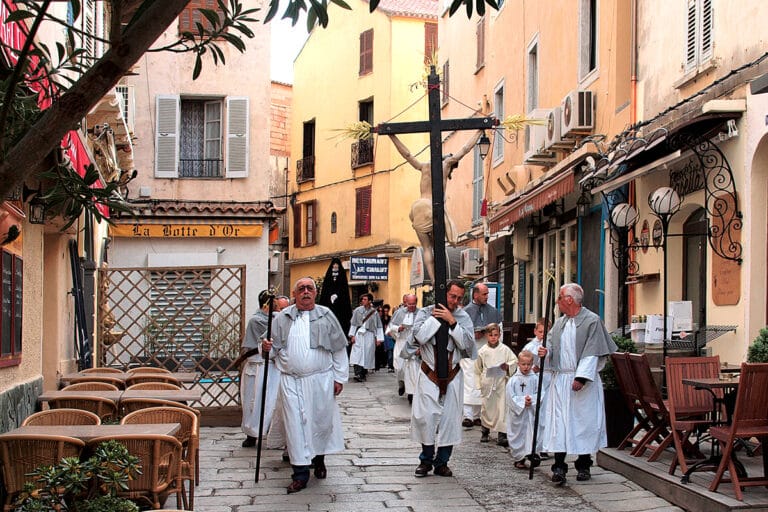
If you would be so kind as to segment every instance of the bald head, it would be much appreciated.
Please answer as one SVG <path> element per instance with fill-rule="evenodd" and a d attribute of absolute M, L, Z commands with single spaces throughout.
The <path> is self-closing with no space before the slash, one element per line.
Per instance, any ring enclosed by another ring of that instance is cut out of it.
<path fill-rule="evenodd" d="M 489 292 L 488 286 L 481 283 L 479 283 L 474 286 L 472 294 L 473 302 L 482 305 L 487 304 L 488 300 Z"/>

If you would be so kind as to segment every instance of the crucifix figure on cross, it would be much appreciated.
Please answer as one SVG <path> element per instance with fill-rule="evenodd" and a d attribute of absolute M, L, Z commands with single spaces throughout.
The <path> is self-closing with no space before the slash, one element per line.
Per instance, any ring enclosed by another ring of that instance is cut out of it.
<path fill-rule="evenodd" d="M 433 245 L 432 178 L 430 162 L 419 162 L 395 134 L 388 135 L 398 151 L 408 163 L 421 173 L 420 184 L 420 197 L 412 204 L 409 217 L 423 250 L 424 264 L 429 274 L 430 278 L 435 279 L 435 275 Z M 445 154 L 442 159 L 442 183 L 444 191 L 453 170 L 458 166 L 459 162 L 476 144 L 483 131 L 479 129 L 456 154 Z M 444 218 L 446 239 L 452 246 L 455 242 L 455 229 L 447 211 L 445 211 Z"/>
<path fill-rule="evenodd" d="M 444 200 L 444 187 L 451 170 L 474 144 L 462 147 L 463 154 L 450 157 L 444 163 L 442 151 L 442 131 L 478 130 L 491 129 L 499 124 L 498 120 L 492 117 L 441 120 L 440 79 L 433 65 L 428 78 L 427 88 L 428 92 L 429 121 L 423 121 L 380 124 L 372 130 L 380 135 L 392 135 L 406 133 L 421 133 L 428 132 L 430 136 L 430 152 L 429 173 L 426 165 L 414 159 L 408 162 L 422 172 L 421 187 L 421 199 L 431 202 L 431 217 L 432 222 L 431 239 L 419 237 L 421 243 L 431 243 L 432 247 L 434 296 L 435 304 L 446 306 L 447 260 L 445 249 L 446 235 Z M 442 390 L 448 381 L 449 368 L 448 353 L 448 325 L 441 321 L 441 326 L 435 337 L 437 342 L 436 369 Z M 431 194 L 426 194 L 431 187 Z M 424 248 L 426 258 L 427 247 Z M 406 153 L 411 154 L 402 146 Z"/>

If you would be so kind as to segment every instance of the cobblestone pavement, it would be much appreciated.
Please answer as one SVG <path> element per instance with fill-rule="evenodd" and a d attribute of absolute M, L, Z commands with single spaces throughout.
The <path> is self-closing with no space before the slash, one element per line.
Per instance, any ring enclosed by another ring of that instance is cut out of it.
<path fill-rule="evenodd" d="M 550 484 L 547 463 L 536 471 L 532 480 L 528 480 L 528 471 L 515 470 L 506 451 L 493 443 L 481 444 L 479 428 L 467 429 L 462 444 L 455 447 L 450 464 L 455 477 L 438 477 L 414 478 L 413 472 L 418 462 L 419 447 L 409 439 L 410 408 L 405 397 L 397 397 L 394 373 L 378 372 L 370 374 L 367 383 L 356 383 L 350 379 L 339 399 L 344 424 L 346 447 L 345 452 L 327 456 L 328 478 L 320 481 L 312 477 L 306 490 L 287 496 L 285 488 L 290 482 L 291 467 L 281 460 L 280 450 L 264 450 L 262 454 L 259 483 L 255 483 L 256 449 L 240 447 L 243 435 L 239 428 L 202 428 L 201 433 L 200 473 L 202 481 L 196 491 L 195 508 L 197 512 L 320 511 L 361 512 L 386 510 L 393 512 L 431 512 L 435 511 L 496 512 L 515 510 L 588 512 L 677 511 L 681 510 L 617 474 L 593 467 L 591 482 L 575 482 L 575 474 L 563 488 Z"/>

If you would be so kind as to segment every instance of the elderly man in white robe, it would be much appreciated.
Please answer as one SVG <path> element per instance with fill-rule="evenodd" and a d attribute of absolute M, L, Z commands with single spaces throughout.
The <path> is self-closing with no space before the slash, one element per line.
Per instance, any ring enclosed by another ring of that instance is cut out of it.
<path fill-rule="evenodd" d="M 463 378 L 459 363 L 464 354 L 476 357 L 472 320 L 459 306 L 464 296 L 464 284 L 459 281 L 450 281 L 447 286 L 446 305 L 439 304 L 422 308 L 416 316 L 413 339 L 406 343 L 403 356 L 408 358 L 420 350 L 422 361 L 416 391 L 413 398 L 411 420 L 411 438 L 423 445 L 419 457 L 420 463 L 415 472 L 416 477 L 426 477 L 434 467 L 434 474 L 447 477 L 453 474 L 448 464 L 454 445 L 461 442 L 462 432 L 461 423 L 463 388 Z M 448 325 L 448 341 L 449 361 L 448 383 L 442 395 L 438 382 L 436 367 L 436 334 L 440 326 L 440 320 Z"/>
<path fill-rule="evenodd" d="M 242 411 L 242 420 L 241 427 L 246 436 L 242 444 L 243 447 L 254 447 L 259 433 L 261 413 L 261 398 L 263 390 L 264 360 L 260 353 L 256 352 L 248 357 L 241 376 L 240 388 Z M 267 290 L 263 290 L 258 297 L 260 308 L 249 320 L 242 349 L 244 354 L 258 348 L 262 337 L 266 334 L 269 319 L 268 315 L 270 294 Z M 274 361 L 270 361 L 267 376 L 267 383 L 263 425 L 264 433 L 269 431 L 276 402 L 279 379 L 279 372 L 275 369 Z M 273 299 L 273 311 L 278 312 L 289 305 L 289 300 L 284 297 Z"/>
<path fill-rule="evenodd" d="M 564 315 L 556 321 L 550 333 L 550 346 L 538 348 L 538 356 L 543 357 L 550 353 L 547 362 L 552 371 L 552 378 L 547 396 L 542 437 L 543 450 L 554 453 L 555 461 L 552 467 L 552 481 L 561 485 L 565 483 L 568 467 L 565 461 L 566 454 L 579 455 L 574 464 L 577 471 L 577 481 L 585 481 L 591 478 L 592 455 L 607 444 L 603 389 L 599 372 L 604 367 L 607 357 L 617 348 L 598 316 L 582 306 L 584 291 L 577 283 L 567 283 L 561 287 L 557 301 L 559 309 Z"/>
<path fill-rule="evenodd" d="M 401 396 L 406 392 L 406 376 L 405 369 L 408 364 L 420 364 L 420 358 L 416 355 L 408 359 L 402 358 L 402 352 L 408 340 L 413 338 L 413 327 L 416 315 L 418 313 L 417 298 L 415 294 L 407 294 L 403 296 L 403 306 L 397 309 L 394 313 L 387 327 L 387 333 L 395 339 L 394 356 L 393 365 L 395 369 L 398 382 L 398 395 Z M 409 380 L 413 380 L 413 377 L 419 374 L 410 371 Z M 411 385 L 411 389 L 416 386 Z"/>
<path fill-rule="evenodd" d="M 261 347 L 264 352 L 269 351 L 281 373 L 278 402 L 285 428 L 287 449 L 293 470 L 292 483 L 286 488 L 289 494 L 301 491 L 308 484 L 310 464 L 314 465 L 314 476 L 319 479 L 326 479 L 325 455 L 342 451 L 344 443 L 340 412 L 334 397 L 340 394 L 348 378 L 348 361 L 345 334 L 338 321 L 328 308 L 314 304 L 317 293 L 316 285 L 310 277 L 297 280 L 294 290 L 295 304 L 281 311 L 274 320 L 271 340 L 264 340 Z"/>
<path fill-rule="evenodd" d="M 349 331 L 349 341 L 352 346 L 349 356 L 350 361 L 354 368 L 354 381 L 361 382 L 366 381 L 368 370 L 375 368 L 375 358 L 376 346 L 382 344 L 384 340 L 384 332 L 380 316 L 373 304 L 373 294 L 365 293 L 360 297 L 361 305 L 353 311 Z"/>

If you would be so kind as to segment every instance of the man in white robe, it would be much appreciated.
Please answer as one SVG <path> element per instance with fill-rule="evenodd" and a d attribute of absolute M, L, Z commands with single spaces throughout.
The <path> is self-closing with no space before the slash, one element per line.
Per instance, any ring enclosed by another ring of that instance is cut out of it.
<path fill-rule="evenodd" d="M 406 378 L 405 369 L 407 365 L 417 365 L 417 371 L 421 361 L 417 354 L 410 358 L 406 359 L 402 358 L 402 351 L 406 344 L 413 336 L 413 327 L 418 310 L 417 303 L 417 297 L 413 294 L 407 294 L 403 296 L 403 306 L 397 309 L 394 313 L 387 327 L 387 333 L 395 339 L 394 356 L 393 365 L 395 369 L 398 382 L 398 395 L 401 396 L 406 392 Z M 418 374 L 412 371 L 408 374 L 409 380 L 413 380 Z M 415 385 L 409 386 L 413 389 Z"/>
<path fill-rule="evenodd" d="M 407 358 L 420 350 L 422 362 L 412 405 L 411 426 L 411 439 L 421 443 L 420 463 L 415 472 L 416 477 L 426 477 L 434 467 L 434 474 L 441 476 L 453 476 L 448 464 L 452 451 L 453 445 L 460 442 L 462 437 L 461 420 L 463 385 L 460 367 L 461 352 L 468 352 L 471 357 L 476 357 L 476 349 L 473 340 L 473 326 L 469 317 L 460 307 L 464 292 L 464 284 L 459 281 L 449 281 L 447 288 L 446 305 L 439 304 L 422 308 L 416 316 L 413 339 L 406 343 L 403 356 Z M 436 334 L 440 326 L 440 320 L 448 325 L 449 374 L 445 393 L 441 397 L 436 368 Z"/>
<path fill-rule="evenodd" d="M 317 291 L 314 281 L 309 277 L 297 280 L 294 290 L 295 304 L 281 311 L 274 319 L 272 340 L 265 340 L 262 344 L 263 352 L 269 351 L 281 373 L 278 402 L 285 428 L 287 449 L 293 470 L 292 481 L 286 490 L 290 495 L 305 488 L 309 479 L 309 468 L 313 463 L 315 478 L 324 479 L 328 473 L 323 459 L 326 454 L 340 452 L 345 448 L 340 413 L 335 398 L 342 390 L 348 379 L 348 358 L 346 352 L 346 337 L 338 321 L 328 308 L 314 304 Z"/>
<path fill-rule="evenodd" d="M 373 294 L 366 293 L 361 296 L 361 305 L 354 310 L 350 321 L 349 340 L 352 347 L 349 357 L 351 363 L 354 367 L 354 379 L 358 382 L 365 381 L 369 369 L 375 369 L 375 358 L 376 346 L 382 344 L 384 340 L 384 334 L 381 319 L 376 309 L 373 305 Z"/>
<path fill-rule="evenodd" d="M 259 426 L 261 414 L 261 399 L 263 388 L 264 360 L 259 352 L 247 357 L 241 376 L 240 388 L 242 412 L 242 420 L 241 427 L 246 436 L 242 444 L 243 447 L 254 447 L 259 433 Z M 268 290 L 263 290 L 258 297 L 260 309 L 248 322 L 245 339 L 242 348 L 244 353 L 258 348 L 262 338 L 266 334 L 268 323 L 269 300 L 270 296 Z M 267 376 L 267 390 L 265 402 L 263 426 L 264 432 L 269 432 L 276 401 L 279 379 L 279 372 L 274 365 L 274 361 L 270 361 Z M 273 312 L 278 312 L 289 304 L 288 298 L 274 298 Z"/>
<path fill-rule="evenodd" d="M 488 304 L 489 290 L 488 286 L 482 283 L 477 283 L 472 290 L 472 302 L 463 308 L 473 322 L 475 343 L 478 351 L 487 343 L 485 331 L 486 326 L 492 323 L 498 324 L 503 333 L 501 314 L 496 308 Z M 475 359 L 464 358 L 461 362 L 461 367 L 464 374 L 463 420 L 462 425 L 467 429 L 481 424 L 480 416 L 483 399 L 481 392 L 477 386 L 474 374 Z"/>
<path fill-rule="evenodd" d="M 568 283 L 561 287 L 557 302 L 559 309 L 564 315 L 556 321 L 550 333 L 550 347 L 540 347 L 538 354 L 543 357 L 550 353 L 545 362 L 553 372 L 547 397 L 542 439 L 543 450 L 555 453 L 555 461 L 552 467 L 552 481 L 561 485 L 565 483 L 568 467 L 565 461 L 566 454 L 578 455 L 575 465 L 578 481 L 590 480 L 591 455 L 607 445 L 603 389 L 599 371 L 604 367 L 607 356 L 618 349 L 598 316 L 582 306 L 583 290 L 578 284 Z"/>

